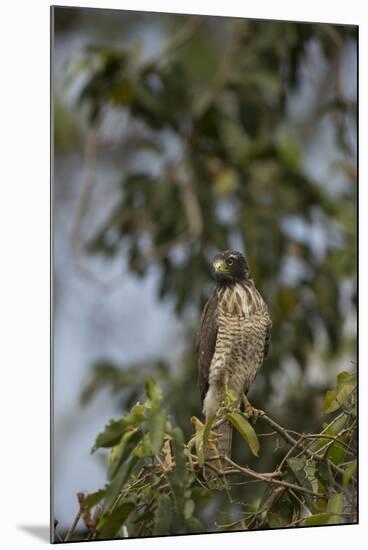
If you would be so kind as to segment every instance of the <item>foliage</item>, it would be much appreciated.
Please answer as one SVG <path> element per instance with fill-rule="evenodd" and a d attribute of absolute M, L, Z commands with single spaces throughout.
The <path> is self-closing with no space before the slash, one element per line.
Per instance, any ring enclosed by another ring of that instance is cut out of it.
<path fill-rule="evenodd" d="M 171 422 L 160 387 L 150 378 L 145 383 L 146 400 L 142 403 L 137 402 L 128 413 L 118 420 L 110 421 L 96 439 L 93 449 L 109 448 L 107 471 L 108 482 L 104 488 L 92 494 L 78 494 L 80 509 L 77 517 L 83 519 L 85 528 L 83 532 L 69 532 L 67 540 L 99 539 L 175 534 L 225 530 L 236 530 L 348 523 L 357 522 L 356 497 L 356 375 L 343 372 L 338 377 L 337 393 L 340 401 L 317 434 L 300 433 L 284 428 L 259 410 L 259 423 L 274 429 L 266 436 L 282 440 L 282 459 L 275 453 L 272 472 L 259 472 L 228 459 L 229 467 L 220 471 L 206 453 L 207 446 L 217 447 L 213 427 L 224 418 L 229 419 L 255 454 L 262 452 L 259 437 L 249 421 L 249 415 L 234 406 L 231 400 L 204 426 L 196 417 L 191 418 L 196 431 L 189 442 L 185 445 L 182 431 Z M 225 513 L 217 508 L 210 521 L 204 512 L 209 501 L 213 500 L 215 491 L 224 492 L 231 503 L 236 505 L 225 521 L 218 521 Z M 249 501 L 248 493 L 249 481 L 257 481 L 262 487 L 261 497 Z M 340 392 L 341 380 L 349 379 L 352 385 L 351 392 Z M 241 502 L 233 500 L 233 488 L 241 483 Z M 216 477 L 211 479 L 203 475 L 203 465 L 210 469 Z M 331 392 L 327 392 L 325 403 L 331 401 Z"/>

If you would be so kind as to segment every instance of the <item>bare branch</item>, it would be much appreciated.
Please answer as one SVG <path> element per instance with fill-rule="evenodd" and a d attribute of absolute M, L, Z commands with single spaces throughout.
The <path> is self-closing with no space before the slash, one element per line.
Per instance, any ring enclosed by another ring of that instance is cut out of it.
<path fill-rule="evenodd" d="M 322 499 L 327 497 L 321 493 L 317 493 L 307 488 L 288 482 L 276 479 L 274 478 L 280 475 L 280 472 L 275 472 L 260 474 L 248 468 L 241 467 L 224 455 L 222 458 L 234 467 L 232 468 L 224 470 L 220 470 L 214 466 L 209 460 L 205 462 L 205 465 L 215 472 L 218 476 L 223 477 L 230 475 L 237 475 L 242 474 L 269 483 L 296 490 L 316 497 Z"/>
<path fill-rule="evenodd" d="M 163 49 L 142 64 L 141 68 L 141 72 L 147 71 L 156 64 L 158 64 L 161 62 L 176 50 L 184 45 L 191 39 L 194 34 L 198 29 L 202 22 L 201 17 L 191 16 L 187 22 L 166 44 Z"/>
<path fill-rule="evenodd" d="M 78 499 L 79 505 L 79 509 L 75 517 L 71 526 L 66 535 L 64 539 L 64 542 L 70 541 L 81 518 L 83 510 L 81 505 L 80 503 L 80 499 L 79 495 L 83 493 L 78 493 L 77 497 Z"/>

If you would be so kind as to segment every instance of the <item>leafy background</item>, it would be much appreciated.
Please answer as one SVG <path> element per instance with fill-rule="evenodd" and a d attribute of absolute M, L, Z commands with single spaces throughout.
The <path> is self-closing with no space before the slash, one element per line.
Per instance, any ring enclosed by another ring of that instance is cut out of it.
<path fill-rule="evenodd" d="M 188 439 L 193 431 L 190 416 L 201 417 L 196 378 L 195 337 L 200 311 L 212 285 L 208 261 L 217 250 L 231 247 L 245 251 L 255 280 L 270 307 L 273 323 L 271 354 L 251 391 L 250 400 L 295 430 L 314 432 L 321 423 L 322 395 L 333 385 L 337 371 L 353 370 L 356 352 L 356 60 L 357 38 L 356 27 L 80 9 L 56 8 L 54 12 L 53 86 L 54 98 L 54 374 L 55 447 L 54 492 L 56 517 L 66 528 L 74 516 L 73 502 L 77 491 L 99 489 L 104 483 L 106 456 L 103 451 L 88 455 L 96 435 L 108 418 L 127 411 L 142 394 L 144 380 L 150 376 L 162 384 L 167 408 Z M 244 447 L 235 439 L 234 457 L 264 471 L 272 466 L 273 450 L 257 459 L 244 455 Z"/>

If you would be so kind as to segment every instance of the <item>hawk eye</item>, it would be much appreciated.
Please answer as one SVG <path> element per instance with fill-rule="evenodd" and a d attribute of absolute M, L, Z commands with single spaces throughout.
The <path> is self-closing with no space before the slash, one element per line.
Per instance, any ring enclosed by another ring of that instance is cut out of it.
<path fill-rule="evenodd" d="M 227 261 L 227 263 L 230 267 L 234 262 L 235 261 L 231 258 L 230 257 Z"/>

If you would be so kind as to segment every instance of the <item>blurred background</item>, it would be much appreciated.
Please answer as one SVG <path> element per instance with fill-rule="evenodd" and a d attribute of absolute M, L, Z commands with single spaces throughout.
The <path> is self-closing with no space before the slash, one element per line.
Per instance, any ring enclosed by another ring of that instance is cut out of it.
<path fill-rule="evenodd" d="M 143 381 L 150 375 L 162 384 L 172 416 L 188 438 L 194 431 L 189 418 L 201 415 L 196 366 L 195 341 L 201 310 L 212 288 L 210 260 L 217 251 L 232 247 L 246 253 L 254 280 L 268 303 L 273 322 L 271 353 L 249 394 L 251 402 L 290 428 L 312 432 L 321 424 L 321 398 L 341 370 L 354 370 L 356 357 L 357 101 L 357 28 L 345 26 L 71 8 L 53 8 L 52 70 L 54 131 L 53 179 L 54 315 L 54 513 L 63 528 L 69 526 L 77 510 L 76 492 L 98 490 L 105 483 L 105 455 L 89 455 L 96 435 L 111 417 L 118 417 L 142 395 Z M 272 450 L 256 459 L 239 455 L 245 451 L 234 439 L 234 456 L 262 471 L 272 465 Z"/>

